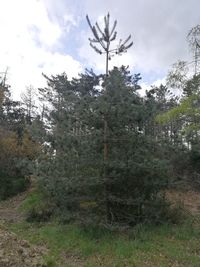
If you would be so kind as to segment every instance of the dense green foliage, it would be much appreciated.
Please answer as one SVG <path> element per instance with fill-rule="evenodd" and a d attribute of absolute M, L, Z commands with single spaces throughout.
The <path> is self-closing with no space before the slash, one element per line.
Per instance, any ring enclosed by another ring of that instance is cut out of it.
<path fill-rule="evenodd" d="M 78 219 L 83 222 L 116 223 L 133 225 L 142 221 L 161 222 L 169 219 L 169 206 L 165 199 L 165 190 L 183 181 L 189 172 L 198 180 L 199 171 L 198 134 L 197 128 L 192 128 L 191 118 L 198 117 L 198 106 L 190 108 L 196 96 L 187 96 L 179 103 L 178 98 L 173 96 L 167 86 L 154 87 L 146 93 L 146 97 L 142 97 L 138 94 L 140 74 L 131 75 L 126 67 L 115 68 L 106 76 L 97 76 L 92 72 L 83 73 L 79 79 L 68 80 L 65 74 L 47 77 L 48 88 L 40 89 L 41 98 L 48 102 L 49 109 L 46 113 L 48 131 L 46 151 L 38 163 L 38 171 L 39 183 L 47 199 L 51 199 L 56 207 L 56 211 L 61 214 L 64 221 Z M 104 147 L 106 141 L 108 157 L 106 163 L 104 156 Z M 175 114 L 181 114 L 185 111 L 188 123 L 186 125 L 186 118 Z M 188 126 L 192 129 L 190 133 L 192 139 L 188 137 Z M 105 141 L 105 120 L 107 137 Z M 200 123 L 195 120 L 196 126 Z M 192 83 L 188 81 L 187 87 Z"/>
<path fill-rule="evenodd" d="M 162 114 L 159 114 L 156 118 L 157 121 L 163 125 L 165 125 L 174 121 L 179 121 L 181 128 L 176 132 L 177 136 L 181 141 L 187 148 L 187 159 L 186 166 L 184 166 L 184 169 L 190 172 L 190 175 L 199 187 L 199 178 L 200 178 L 199 174 L 200 158 L 199 154 L 200 148 L 200 97 L 200 74 L 197 74 L 187 79 L 182 88 L 183 92 L 183 96 L 178 105 L 177 106 Z M 178 160 L 180 163 L 180 158 Z"/>
<path fill-rule="evenodd" d="M 115 68 L 110 72 L 109 77 L 98 77 L 93 74 L 81 75 L 80 79 L 69 81 L 65 74 L 47 79 L 49 88 L 40 89 L 43 99 L 49 100 L 50 109 L 48 114 L 48 123 L 50 127 L 48 138 L 48 152 L 39 162 L 39 180 L 45 194 L 52 199 L 67 221 L 78 217 L 82 220 L 104 222 L 116 223 L 135 224 L 141 221 L 163 221 L 166 215 L 167 205 L 164 200 L 163 190 L 168 187 L 170 170 L 167 166 L 169 158 L 162 156 L 161 144 L 164 142 L 160 136 L 162 132 L 152 135 L 152 123 L 155 115 L 153 109 L 147 115 L 147 110 L 151 109 L 151 105 L 157 105 L 158 113 L 164 106 L 162 100 L 153 97 L 153 93 L 145 99 L 141 98 L 138 93 L 140 75 L 130 75 L 127 69 L 123 67 L 121 69 Z M 103 129 L 104 117 L 107 122 L 108 161 L 104 163 L 103 156 L 104 135 Z M 97 85 L 103 80 L 103 87 L 98 89 Z M 156 89 L 161 92 L 163 87 Z M 155 142 L 158 137 L 160 142 Z M 104 173 L 106 168 L 106 178 Z"/>
<path fill-rule="evenodd" d="M 59 215 L 66 222 L 73 220 L 77 220 L 87 223 L 133 225 L 143 222 L 154 222 L 159 223 L 165 220 L 170 221 L 169 210 L 170 204 L 166 202 L 165 195 L 166 190 L 186 181 L 195 186 L 199 185 L 200 171 L 200 104 L 199 90 L 200 82 L 200 76 L 197 72 L 192 76 L 187 76 L 184 62 L 179 62 L 169 74 L 167 85 L 153 86 L 143 98 L 139 92 L 141 88 L 139 82 L 141 78 L 139 74 L 131 75 L 127 67 L 114 68 L 108 73 L 108 50 L 107 57 L 106 75 L 97 75 L 92 71 L 87 71 L 78 78 L 69 80 L 65 73 L 49 77 L 44 75 L 47 81 L 47 87 L 39 89 L 39 96 L 38 108 L 36 105 L 34 88 L 29 87 L 23 96 L 21 102 L 12 101 L 8 88 L 3 80 L 0 87 L 0 199 L 8 197 L 25 189 L 28 182 L 27 177 L 34 174 L 36 184 L 40 190 L 45 203 L 32 211 L 29 217 L 38 220 L 48 220 L 53 214 Z M 175 97 L 172 93 L 172 87 L 179 87 L 183 93 L 182 98 Z M 103 40 L 96 38 L 99 43 Z M 129 47 L 124 45 L 125 51 Z"/>

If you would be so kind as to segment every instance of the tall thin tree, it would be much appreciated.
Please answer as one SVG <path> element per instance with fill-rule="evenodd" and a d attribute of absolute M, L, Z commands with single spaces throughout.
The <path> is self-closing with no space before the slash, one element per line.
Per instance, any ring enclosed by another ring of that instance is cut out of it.
<path fill-rule="evenodd" d="M 108 77 L 109 71 L 108 64 L 111 59 L 112 56 L 116 55 L 120 55 L 126 52 L 133 44 L 131 40 L 131 35 L 128 36 L 124 41 L 120 39 L 118 44 L 116 47 L 112 48 L 111 46 L 111 42 L 115 41 L 117 36 L 116 25 L 117 27 L 117 21 L 116 19 L 111 27 L 110 22 L 110 14 L 108 13 L 104 18 L 104 27 L 105 28 L 101 29 L 97 21 L 95 24 L 96 25 L 92 25 L 88 16 L 87 14 L 86 18 L 89 26 L 93 34 L 93 38 L 89 38 L 90 45 L 97 53 L 106 55 L 106 77 Z M 106 208 L 106 212 L 107 222 L 110 223 L 112 219 L 112 217 L 110 209 L 109 192 L 108 187 L 109 182 L 107 177 L 108 149 L 108 125 L 107 121 L 106 114 L 104 114 L 104 170 L 105 188 Z"/>
<path fill-rule="evenodd" d="M 104 22 L 105 26 L 103 30 L 102 30 L 97 21 L 93 27 L 88 16 L 87 14 L 86 18 L 89 26 L 93 34 L 94 38 L 89 38 L 90 44 L 90 45 L 97 53 L 102 54 L 106 54 L 106 75 L 108 75 L 108 61 L 111 60 L 111 57 L 116 54 L 117 55 L 127 52 L 127 51 L 133 44 L 133 42 L 130 42 L 131 38 L 131 35 L 128 36 L 125 40 L 126 41 L 122 41 L 122 39 L 119 40 L 119 44 L 115 48 L 111 48 L 111 42 L 115 41 L 117 36 L 116 25 L 117 27 L 117 20 L 115 20 L 111 28 L 110 23 L 110 14 L 108 13 L 104 18 Z M 100 48 L 97 46 L 99 44 Z"/>
<path fill-rule="evenodd" d="M 198 75 L 196 74 L 199 73 L 200 63 L 200 25 L 196 25 L 196 26 L 192 28 L 189 32 L 187 36 L 187 38 L 190 48 L 193 53 L 194 57 L 194 75 Z"/>

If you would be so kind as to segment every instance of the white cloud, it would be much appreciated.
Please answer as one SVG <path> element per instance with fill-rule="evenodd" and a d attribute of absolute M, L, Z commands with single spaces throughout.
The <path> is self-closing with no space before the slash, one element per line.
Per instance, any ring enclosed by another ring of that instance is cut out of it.
<path fill-rule="evenodd" d="M 85 0 L 85 13 L 88 13 L 93 23 L 104 14 L 105 16 L 109 10 L 112 18 L 118 20 L 117 30 L 118 28 L 119 37 L 125 38 L 130 33 L 133 37 L 134 45 L 130 52 L 119 60 L 120 63 L 128 64 L 150 75 L 153 71 L 159 78 L 169 69 L 171 65 L 179 59 L 186 60 L 193 58 L 189 53 L 188 45 L 186 41 L 186 36 L 191 27 L 200 24 L 199 13 L 200 4 L 199 0 L 190 0 L 192 1 L 180 0 L 175 1 L 173 0 L 164 1 L 156 0 L 129 0 L 119 1 L 113 0 L 107 1 L 103 0 L 101 1 Z M 94 55 L 89 52 L 88 64 L 96 64 L 97 67 L 101 67 L 103 61 L 99 64 L 94 61 Z M 84 55 L 86 55 L 86 45 L 84 44 L 80 51 L 84 51 Z M 89 44 L 88 47 L 88 52 L 90 49 Z"/>
<path fill-rule="evenodd" d="M 105 57 L 95 53 L 89 45 L 88 38 L 91 34 L 84 16 L 88 13 L 93 23 L 99 18 L 100 19 L 110 11 L 111 19 L 117 19 L 118 38 L 125 38 L 132 33 L 134 43 L 133 47 L 123 57 L 115 57 L 110 63 L 110 69 L 115 65 L 128 65 L 146 77 L 148 81 L 143 81 L 148 84 L 154 80 L 162 79 L 169 67 L 179 59 L 186 60 L 191 57 L 188 52 L 188 48 L 186 40 L 186 36 L 189 30 L 194 26 L 199 23 L 199 12 L 200 4 L 199 0 L 176 0 L 161 1 L 159 0 L 126 0 L 122 1 L 110 0 L 95 1 L 93 0 L 20 0 L 16 1 L 10 0 L 0 0 L 1 7 L 0 26 L 1 39 L 0 44 L 0 72 L 5 70 L 8 65 L 9 71 L 8 81 L 11 85 L 15 96 L 19 96 L 25 85 L 42 86 L 45 82 L 41 74 L 43 72 L 49 75 L 66 71 L 69 77 L 76 75 L 81 71 L 83 65 L 88 68 L 93 67 L 95 71 L 105 72 Z M 80 57 L 81 63 L 74 59 L 73 56 Z M 70 51 L 71 55 L 67 54 L 63 51 Z M 73 48 L 76 43 L 76 49 Z M 75 53 L 77 48 L 77 56 Z"/>
<path fill-rule="evenodd" d="M 45 83 L 44 79 L 41 74 L 43 72 L 49 75 L 60 73 L 66 71 L 69 77 L 76 76 L 81 69 L 80 63 L 72 58 L 72 56 L 56 52 L 56 47 L 62 34 L 62 29 L 59 24 L 50 20 L 47 9 L 43 1 L 31 0 L 21 0 L 17 1 L 7 0 L 0 0 L 1 6 L 0 29 L 1 34 L 0 51 L 0 56 L 1 60 L 0 65 L 0 71 L 4 71 L 8 66 L 8 82 L 11 86 L 14 97 L 19 97 L 21 91 L 25 89 L 26 86 L 32 84 L 34 87 L 43 86 Z M 72 19 L 70 16 L 65 18 L 65 23 L 71 23 Z"/>
<path fill-rule="evenodd" d="M 141 89 L 139 92 L 141 96 L 144 96 L 146 91 L 148 91 L 153 87 L 151 86 L 159 87 L 162 83 L 162 85 L 166 85 L 166 79 L 164 78 L 160 79 L 156 79 L 152 84 L 150 84 L 146 82 L 142 82 L 140 83 Z"/>

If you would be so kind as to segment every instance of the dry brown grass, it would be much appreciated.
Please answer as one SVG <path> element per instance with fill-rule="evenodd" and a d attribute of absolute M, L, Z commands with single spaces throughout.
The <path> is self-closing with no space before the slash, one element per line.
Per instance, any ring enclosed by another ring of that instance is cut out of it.
<path fill-rule="evenodd" d="M 175 205 L 179 205 L 183 206 L 186 210 L 192 214 L 200 214 L 200 192 L 198 192 L 191 190 L 186 191 L 170 190 L 171 191 L 167 191 L 166 196 L 169 201 L 173 204 Z"/>

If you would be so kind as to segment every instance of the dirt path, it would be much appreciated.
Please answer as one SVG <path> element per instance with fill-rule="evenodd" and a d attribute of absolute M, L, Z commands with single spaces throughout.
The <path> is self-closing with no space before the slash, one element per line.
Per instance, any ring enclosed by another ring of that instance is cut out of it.
<path fill-rule="evenodd" d="M 46 254 L 48 250 L 44 247 L 30 245 L 27 241 L 19 238 L 13 233 L 7 230 L 5 226 L 8 223 L 17 223 L 23 221 L 24 217 L 23 213 L 18 210 L 22 202 L 27 196 L 27 191 L 26 193 L 20 194 L 8 200 L 0 202 L 0 267 L 43 267 L 48 266 L 44 262 L 42 256 Z"/>
<path fill-rule="evenodd" d="M 25 192 L 16 196 L 5 201 L 0 201 L 0 223 L 16 223 L 24 220 L 24 214 L 18 210 L 22 202 L 26 197 L 28 193 L 29 192 Z"/>

